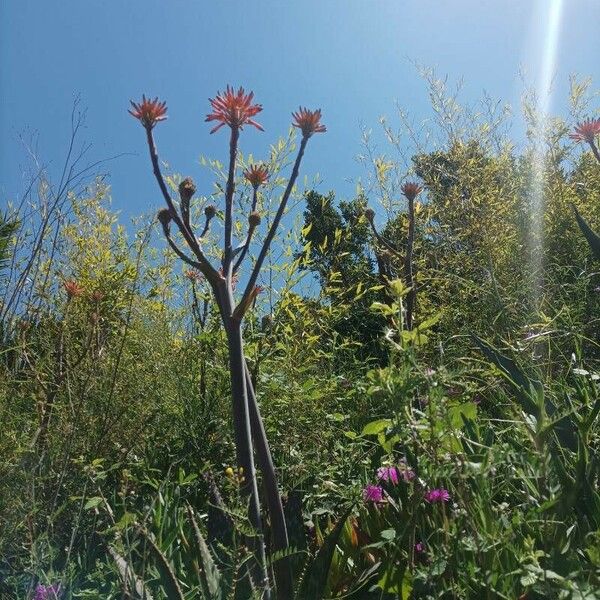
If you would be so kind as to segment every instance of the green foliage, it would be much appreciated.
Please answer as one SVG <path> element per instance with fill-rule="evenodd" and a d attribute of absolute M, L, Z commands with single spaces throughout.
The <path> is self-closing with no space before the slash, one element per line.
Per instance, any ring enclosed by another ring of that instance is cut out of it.
<path fill-rule="evenodd" d="M 594 257 L 598 260 L 600 259 L 600 238 L 589 226 L 585 220 L 580 214 L 576 207 L 573 207 L 578 225 L 587 241 Z"/>
<path fill-rule="evenodd" d="M 274 285 L 257 299 L 244 324 L 245 352 L 271 446 L 288 523 L 290 549 L 269 554 L 269 576 L 280 559 L 291 558 L 298 598 L 346 598 L 365 600 L 457 598 L 594 599 L 600 590 L 599 279 L 594 266 L 600 217 L 600 167 L 589 153 L 574 154 L 566 124 L 556 119 L 542 123 L 528 107 L 529 128 L 541 131 L 544 142 L 518 151 L 489 123 L 470 119 L 433 77 L 432 99 L 443 133 L 435 150 L 420 149 L 405 161 L 373 153 L 374 184 L 346 202 L 313 190 L 304 193 L 304 222 L 274 250 L 266 277 Z M 153 249 L 153 224 L 142 218 L 126 229 L 110 209 L 105 185 L 95 181 L 84 194 L 72 195 L 41 242 L 26 214 L 0 221 L 0 268 L 4 277 L 0 352 L 0 598 L 31 599 L 38 583 L 62 582 L 65 598 L 246 600 L 257 596 L 250 575 L 254 559 L 248 543 L 256 534 L 248 521 L 232 439 L 226 342 L 207 282 L 181 271 L 168 251 Z M 406 284 L 401 281 L 408 220 L 398 189 L 408 176 L 417 176 L 425 189 L 416 202 L 415 274 L 418 289 L 415 328 L 405 329 Z M 266 213 L 280 180 L 277 169 L 290 158 L 291 137 L 271 149 L 272 178 L 257 201 Z M 385 253 L 362 212 L 375 204 L 378 230 L 398 251 Z M 381 487 L 381 502 L 363 496 L 366 485 Z M 203 161 L 223 180 L 227 175 L 217 161 Z M 380 468 L 395 469 L 398 481 L 382 479 Z M 65 281 L 76 281 L 81 291 L 68 296 Z M 248 189 L 239 184 L 239 203 L 249 202 Z M 392 127 L 383 120 L 387 139 L 397 146 Z M 242 240 L 247 223 L 235 222 L 235 234 Z M 448 501 L 430 495 L 433 490 L 447 490 Z M 270 521 L 265 519 L 266 544 L 271 549 Z M 536 205 L 534 180 L 545 201 Z M 223 190 L 216 186 L 211 201 L 219 202 Z M 575 88 L 577 107 L 584 90 Z"/>

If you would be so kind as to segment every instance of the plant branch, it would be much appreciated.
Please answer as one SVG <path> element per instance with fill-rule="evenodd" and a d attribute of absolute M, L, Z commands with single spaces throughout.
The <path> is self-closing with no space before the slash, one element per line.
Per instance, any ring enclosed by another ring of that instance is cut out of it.
<path fill-rule="evenodd" d="M 246 239 L 239 249 L 241 253 L 234 265 L 232 273 L 235 274 L 238 270 L 242 263 L 248 251 L 251 241 L 254 232 L 257 227 L 250 225 Z"/>
<path fill-rule="evenodd" d="M 179 258 L 194 268 L 204 272 L 201 263 L 197 262 L 190 258 L 183 252 L 179 249 L 173 240 L 169 229 L 168 225 L 163 223 L 163 231 L 166 239 L 169 245 Z"/>
<path fill-rule="evenodd" d="M 269 251 L 270 245 L 276 233 L 278 227 L 283 215 L 294 185 L 298 175 L 301 162 L 308 140 L 308 136 L 303 136 L 301 141 L 300 146 L 289 181 L 283 195 L 276 214 L 264 242 L 247 284 L 242 298 L 239 303 L 237 308 L 248 305 L 249 298 L 253 292 L 264 261 Z M 239 316 L 243 317 L 243 313 Z"/>
<path fill-rule="evenodd" d="M 210 227 L 210 223 L 212 219 L 212 216 L 207 215 L 206 218 L 205 224 L 203 229 L 199 236 L 200 239 L 204 238 L 208 232 Z"/>
<path fill-rule="evenodd" d="M 593 139 L 590 143 L 590 147 L 598 163 L 600 163 L 600 152 Z"/>
<path fill-rule="evenodd" d="M 148 146 L 154 174 L 162 194 L 170 211 L 171 217 L 176 224 L 190 248 L 198 259 L 199 270 L 210 280 L 216 281 L 218 274 L 205 256 L 196 239 L 180 218 L 166 185 L 160 169 L 158 155 L 151 128 L 146 128 Z M 189 259 L 185 259 L 180 255 L 180 251 L 175 249 L 174 244 L 169 243 L 178 255 L 184 260 L 189 261 Z M 169 236 L 167 238 L 169 242 Z"/>
<path fill-rule="evenodd" d="M 224 245 L 224 251 L 222 264 L 224 276 L 230 278 L 230 270 L 233 257 L 232 248 L 233 203 L 233 197 L 235 189 L 235 166 L 237 151 L 237 147 L 239 136 L 239 129 L 235 126 L 231 128 L 230 147 L 229 166 L 228 177 L 225 196 L 225 222 Z"/>
<path fill-rule="evenodd" d="M 388 241 L 378 232 L 376 228 L 373 220 L 369 220 L 370 225 L 373 232 L 377 240 L 390 251 L 395 255 L 400 258 L 402 257 L 399 251 Z"/>

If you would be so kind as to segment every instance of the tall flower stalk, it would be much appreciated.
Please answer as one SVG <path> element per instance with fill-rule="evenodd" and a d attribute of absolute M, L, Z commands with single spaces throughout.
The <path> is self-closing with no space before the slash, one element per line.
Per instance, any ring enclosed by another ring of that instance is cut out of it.
<path fill-rule="evenodd" d="M 416 283 L 415 279 L 413 255 L 414 251 L 415 227 L 415 222 L 416 218 L 414 201 L 417 196 L 422 190 L 421 186 L 413 182 L 408 182 L 402 185 L 401 191 L 408 201 L 408 225 L 407 248 L 404 264 L 404 269 L 406 284 L 409 288 L 406 305 L 406 326 L 408 330 L 412 330 L 413 326 L 414 314 L 416 302 Z"/>
<path fill-rule="evenodd" d="M 402 185 L 401 190 L 408 203 L 408 228 L 406 246 L 406 253 L 403 257 L 396 244 L 385 238 L 377 229 L 374 222 L 375 214 L 373 209 L 367 207 L 364 214 L 370 225 L 376 241 L 384 251 L 393 254 L 403 262 L 404 282 L 408 289 L 404 317 L 404 325 L 408 331 L 413 329 L 417 293 L 414 264 L 414 247 L 416 224 L 415 198 L 422 192 L 423 187 L 414 182 L 407 182 Z"/>
<path fill-rule="evenodd" d="M 211 288 L 223 322 L 228 346 L 232 401 L 232 414 L 237 463 L 243 474 L 240 491 L 249 501 L 249 518 L 257 534 L 249 540 L 256 557 L 256 565 L 251 571 L 256 586 L 263 591 L 263 598 L 271 598 L 262 530 L 261 511 L 254 460 L 254 450 L 262 473 L 271 525 L 274 552 L 288 548 L 288 536 L 273 461 L 244 353 L 242 323 L 245 315 L 261 289 L 257 284 L 262 267 L 280 223 L 299 173 L 301 162 L 309 139 L 313 134 L 325 132 L 325 126 L 320 123 L 321 113 L 303 108 L 293 114 L 293 125 L 301 130 L 302 138 L 290 177 L 270 227 L 260 249 L 241 298 L 237 302 L 234 295 L 234 280 L 247 254 L 254 231 L 260 226 L 260 216 L 256 211 L 258 187 L 266 182 L 268 175 L 266 169 L 257 167 L 244 173 L 254 190 L 252 206 L 248 219 L 248 234 L 242 245 L 234 249 L 232 240 L 237 150 L 240 132 L 246 124 L 263 131 L 262 126 L 253 119 L 263 108 L 253 102 L 253 93 L 246 93 L 242 87 L 237 91 L 229 87 L 210 101 L 212 112 L 207 115 L 206 122 L 218 122 L 210 133 L 214 133 L 224 126 L 230 127 L 228 174 L 225 195 L 225 223 L 221 266 L 217 269 L 211 263 L 201 245 L 216 211 L 215 207 L 207 207 L 205 211 L 206 220 L 200 237 L 196 236 L 190 218 L 189 204 L 196 188 L 188 177 L 180 187 L 180 211 L 176 206 L 162 176 L 153 130 L 156 124 L 166 118 L 166 104 L 157 99 L 149 100 L 144 97 L 140 103 L 132 103 L 131 114 L 140 121 L 145 130 L 153 171 L 167 207 L 159 211 L 158 218 L 169 246 L 184 262 L 204 275 Z M 278 598 L 291 598 L 294 592 L 289 561 L 284 559 L 276 562 L 274 566 Z M 187 250 L 181 249 L 170 232 L 173 223 L 185 242 Z"/>

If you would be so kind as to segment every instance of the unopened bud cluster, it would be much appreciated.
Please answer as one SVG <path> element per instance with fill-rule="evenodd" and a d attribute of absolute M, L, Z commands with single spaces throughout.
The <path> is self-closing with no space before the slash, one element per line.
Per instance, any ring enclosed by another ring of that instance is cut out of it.
<path fill-rule="evenodd" d="M 248 221 L 250 226 L 253 227 L 257 227 L 261 222 L 261 215 L 256 211 L 254 211 L 249 214 Z"/>
<path fill-rule="evenodd" d="M 191 178 L 188 177 L 181 181 L 179 187 L 179 191 L 181 199 L 185 202 L 189 202 L 193 196 L 196 191 L 195 184 Z"/>

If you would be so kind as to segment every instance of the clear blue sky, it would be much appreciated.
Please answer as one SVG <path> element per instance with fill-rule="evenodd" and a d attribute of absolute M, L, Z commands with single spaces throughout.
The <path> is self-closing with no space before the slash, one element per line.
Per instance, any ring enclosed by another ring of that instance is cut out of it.
<path fill-rule="evenodd" d="M 265 108 L 259 119 L 267 132 L 244 131 L 242 149 L 260 157 L 277 138 L 287 132 L 291 111 L 302 105 L 321 108 L 328 133 L 312 139 L 303 173 L 322 175 L 321 190 L 335 189 L 348 196 L 355 187 L 347 181 L 365 174 L 354 158 L 360 150 L 360 123 L 376 128 L 379 115 L 393 113 L 396 99 L 418 120 L 429 116 L 427 92 L 411 61 L 434 67 L 452 81 L 465 77 L 464 101 L 479 99 L 484 90 L 496 98 L 516 103 L 522 90 L 518 70 L 523 67 L 535 78 L 541 67 L 548 16 L 553 0 L 248 0 L 0 0 L 0 206 L 21 192 L 24 155 L 17 138 L 25 128 L 38 132 L 40 157 L 57 165 L 65 150 L 73 97 L 79 93 L 88 113 L 84 138 L 93 144 L 89 158 L 96 159 L 127 152 L 108 166 L 114 207 L 125 215 L 138 214 L 161 204 L 148 165 L 142 129 L 127 113 L 129 98 L 137 99 L 144 93 L 167 100 L 170 118 L 156 132 L 162 156 L 176 171 L 200 179 L 209 175 L 197 165 L 200 154 L 225 159 L 227 134 L 223 130 L 212 136 L 203 120 L 209 108 L 207 98 L 230 83 L 252 89 Z M 555 73 L 555 110 L 562 111 L 568 92 L 568 74 L 575 72 L 600 80 L 599 0 L 564 0 Z"/>

